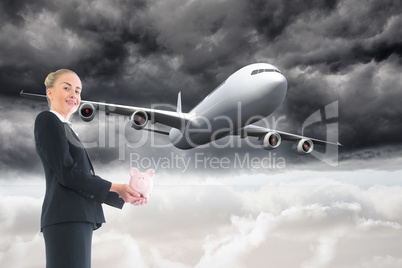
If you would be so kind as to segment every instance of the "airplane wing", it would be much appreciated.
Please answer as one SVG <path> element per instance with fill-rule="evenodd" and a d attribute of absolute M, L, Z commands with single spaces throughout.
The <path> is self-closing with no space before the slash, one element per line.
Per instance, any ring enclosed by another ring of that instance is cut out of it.
<path fill-rule="evenodd" d="M 241 129 L 231 134 L 235 135 L 239 135 L 243 137 L 250 136 L 258 137 L 260 138 L 264 136 L 266 134 L 270 132 L 274 132 L 279 134 L 283 140 L 294 141 L 298 141 L 304 139 L 308 139 L 319 145 L 326 145 L 326 144 L 338 146 L 342 146 L 343 145 L 338 142 L 334 142 L 326 141 L 308 137 L 298 135 L 286 132 L 274 130 L 254 125 L 247 125 Z"/>
<path fill-rule="evenodd" d="M 179 92 L 177 111 L 171 111 L 139 107 L 119 105 L 97 102 L 81 100 L 80 108 L 85 107 L 90 109 L 93 108 L 97 110 L 105 111 L 108 116 L 111 113 L 127 116 L 132 116 L 134 113 L 139 112 L 146 115 L 147 119 L 153 124 L 158 123 L 175 128 L 180 129 L 186 125 L 193 115 L 186 113 L 181 113 L 181 97 Z M 21 90 L 20 96 L 32 99 L 41 100 L 46 100 L 46 96 L 37 94 L 30 93 L 26 93 Z M 86 120 L 82 117 L 83 121 L 89 121 L 93 118 Z"/>
<path fill-rule="evenodd" d="M 153 124 L 158 123 L 178 129 L 181 129 L 186 126 L 189 121 L 194 118 L 194 114 L 184 113 L 181 110 L 181 96 L 180 92 L 178 96 L 177 111 L 171 111 L 147 108 L 111 104 L 99 102 L 95 102 L 82 100 L 79 108 L 80 116 L 84 121 L 89 121 L 93 119 L 95 115 L 93 110 L 99 110 L 104 111 L 107 115 L 111 113 L 127 116 L 131 116 L 131 120 L 137 122 L 137 124 L 133 124 L 133 128 L 137 129 L 141 129 L 167 135 L 169 134 L 169 132 L 153 129 L 143 128 L 149 120 Z M 328 145 L 343 146 L 338 142 L 331 142 L 280 131 L 270 129 L 254 125 L 248 125 L 240 129 L 231 133 L 231 135 L 238 135 L 242 137 L 253 136 L 261 139 L 268 133 L 276 133 L 280 135 L 279 139 L 294 141 L 309 140 L 315 144 L 320 145 Z M 27 93 L 21 91 L 20 95 L 27 98 L 39 100 L 46 100 L 46 96 L 37 94 Z M 272 145 L 268 148 L 274 148 L 278 145 Z M 91 111 L 87 114 L 85 114 L 86 110 Z M 146 118 L 145 121 L 141 119 Z"/>

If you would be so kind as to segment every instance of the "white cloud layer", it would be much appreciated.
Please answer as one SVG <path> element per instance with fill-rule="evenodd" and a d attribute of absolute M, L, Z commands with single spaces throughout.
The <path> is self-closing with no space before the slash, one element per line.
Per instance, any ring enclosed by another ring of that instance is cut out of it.
<path fill-rule="evenodd" d="M 309 178 L 293 182 L 274 183 L 253 187 L 224 185 L 216 179 L 210 179 L 196 185 L 156 185 L 150 203 L 143 207 L 126 206 L 122 211 L 105 207 L 107 222 L 102 228 L 94 232 L 93 245 L 93 267 L 232 267 L 400 267 L 402 254 L 399 250 L 402 244 L 402 186 L 375 185 L 365 188 L 332 179 Z M 11 191 L 7 194 L 3 191 L 0 197 L 0 267 L 43 267 L 45 255 L 42 234 L 38 232 L 40 210 L 42 198 L 17 195 Z"/>

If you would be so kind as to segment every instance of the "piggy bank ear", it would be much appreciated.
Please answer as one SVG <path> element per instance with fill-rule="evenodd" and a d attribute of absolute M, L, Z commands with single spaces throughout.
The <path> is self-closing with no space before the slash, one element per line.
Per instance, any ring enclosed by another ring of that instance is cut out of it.
<path fill-rule="evenodd" d="M 146 172 L 146 173 L 151 179 L 153 177 L 155 173 L 153 169 L 148 169 Z"/>
<path fill-rule="evenodd" d="M 139 172 L 140 171 L 136 168 L 131 168 L 130 171 L 130 176 L 133 177 L 137 176 Z"/>

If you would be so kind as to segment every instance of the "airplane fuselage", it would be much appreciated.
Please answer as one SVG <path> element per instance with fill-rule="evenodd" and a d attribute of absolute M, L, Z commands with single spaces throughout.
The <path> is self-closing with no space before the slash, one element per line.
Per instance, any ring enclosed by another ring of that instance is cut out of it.
<path fill-rule="evenodd" d="M 283 102 L 287 91 L 287 80 L 283 75 L 275 66 L 264 63 L 257 63 L 246 66 L 237 71 L 230 76 L 219 86 L 194 108 L 189 113 L 192 119 L 182 129 L 172 128 L 169 134 L 169 138 L 173 145 L 181 149 L 190 149 L 210 142 L 221 138 L 245 126 L 268 116 Z"/>

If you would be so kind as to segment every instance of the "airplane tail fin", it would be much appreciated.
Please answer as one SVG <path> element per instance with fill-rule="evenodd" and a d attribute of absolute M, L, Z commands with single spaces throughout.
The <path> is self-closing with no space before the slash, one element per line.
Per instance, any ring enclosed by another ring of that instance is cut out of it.
<path fill-rule="evenodd" d="M 177 111 L 178 113 L 182 113 L 182 109 L 181 96 L 181 92 L 178 93 L 177 106 Z"/>

